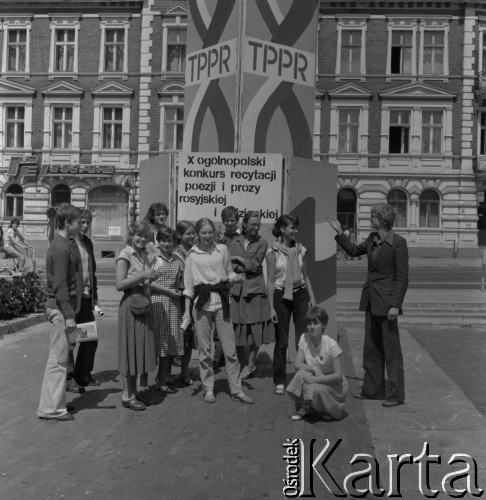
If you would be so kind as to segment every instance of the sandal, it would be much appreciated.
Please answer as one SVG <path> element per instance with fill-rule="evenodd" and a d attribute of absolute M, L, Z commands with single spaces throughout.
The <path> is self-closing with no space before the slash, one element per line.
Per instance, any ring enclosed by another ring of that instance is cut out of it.
<path fill-rule="evenodd" d="M 276 395 L 283 396 L 285 391 L 285 388 L 283 384 L 280 384 L 275 386 L 274 392 Z"/>
<path fill-rule="evenodd" d="M 303 420 L 308 413 L 309 413 L 310 407 L 307 407 L 303 406 L 299 408 L 295 414 L 291 416 L 291 420 L 294 421 L 298 421 Z"/>
<path fill-rule="evenodd" d="M 160 386 L 157 388 L 159 392 L 163 393 L 164 394 L 174 394 L 178 392 L 175 388 L 167 385 L 168 386 Z"/>
<path fill-rule="evenodd" d="M 181 375 L 180 381 L 179 379 L 181 385 L 186 386 L 190 386 L 194 384 L 194 381 L 188 376 L 182 377 Z"/>
<path fill-rule="evenodd" d="M 215 403 L 215 396 L 213 392 L 211 391 L 207 391 L 204 396 L 204 401 L 209 404 L 211 404 Z"/>

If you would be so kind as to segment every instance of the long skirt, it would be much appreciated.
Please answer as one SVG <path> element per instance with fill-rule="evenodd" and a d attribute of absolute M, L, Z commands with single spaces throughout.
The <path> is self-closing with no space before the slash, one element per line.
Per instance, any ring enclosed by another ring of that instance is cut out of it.
<path fill-rule="evenodd" d="M 147 314 L 140 316 L 134 316 L 131 311 L 130 306 L 130 296 L 125 293 L 119 305 L 118 318 L 118 367 L 121 375 L 126 376 L 133 376 L 146 373 L 155 370 L 157 363 L 155 353 L 155 349 L 153 327 L 153 315 L 152 310 Z"/>
<path fill-rule="evenodd" d="M 305 402 L 311 401 L 311 407 L 317 412 L 329 415 L 337 420 L 343 418 L 343 411 L 345 400 L 345 395 L 347 388 L 347 384 L 345 380 L 328 384 L 306 384 L 303 380 L 303 376 L 310 373 L 300 369 L 295 375 L 285 390 L 297 406 Z"/>
<path fill-rule="evenodd" d="M 235 342 L 237 346 L 258 346 L 271 343 L 275 341 L 275 335 L 274 326 L 270 319 L 268 299 L 266 296 L 258 295 L 254 295 L 246 298 L 240 297 L 239 298 L 231 297 L 231 318 L 233 325 L 235 336 Z"/>

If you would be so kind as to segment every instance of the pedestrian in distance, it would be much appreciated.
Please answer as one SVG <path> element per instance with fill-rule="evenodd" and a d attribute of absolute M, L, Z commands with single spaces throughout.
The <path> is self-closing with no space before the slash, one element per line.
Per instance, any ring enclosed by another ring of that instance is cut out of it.
<path fill-rule="evenodd" d="M 78 233 L 80 226 L 81 211 L 72 205 L 66 204 L 58 208 L 58 215 L 57 219 L 58 231 L 49 247 L 46 258 L 47 290 L 46 313 L 51 326 L 50 337 L 50 348 L 42 385 L 39 405 L 37 413 L 39 418 L 52 420 L 65 421 L 75 419 L 68 411 L 66 401 L 66 389 L 67 369 L 70 345 L 72 341 L 71 335 L 75 333 L 76 325 L 75 314 L 80 309 L 81 297 L 80 281 L 77 279 L 76 258 L 71 239 Z"/>
<path fill-rule="evenodd" d="M 150 283 L 151 296 L 154 318 L 154 328 L 156 353 L 159 359 L 157 375 L 155 379 L 157 389 L 164 394 L 173 394 L 178 391 L 166 382 L 166 376 L 174 356 L 182 356 L 184 352 L 184 336 L 181 330 L 182 316 L 180 302 L 182 295 L 181 285 L 184 269 L 184 262 L 174 254 L 177 240 L 176 232 L 168 227 L 164 227 L 157 232 L 158 252 L 148 256 L 156 275 L 155 279 Z"/>
<path fill-rule="evenodd" d="M 271 320 L 266 287 L 263 271 L 263 263 L 267 252 L 268 244 L 266 240 L 259 235 L 261 220 L 260 213 L 256 211 L 247 211 L 242 222 L 242 233 L 233 239 L 229 248 L 233 269 L 238 274 L 244 275 L 245 279 L 241 282 L 233 284 L 231 291 L 231 317 L 234 329 L 237 349 L 242 367 L 241 376 L 242 380 L 253 377 L 256 369 L 256 360 L 260 345 L 272 343 L 275 339 L 274 328 Z"/>
<path fill-rule="evenodd" d="M 84 208 L 81 212 L 79 233 L 73 238 L 73 246 L 80 263 L 78 270 L 78 278 L 81 282 L 81 299 L 80 308 L 76 315 L 76 323 L 84 323 L 96 321 L 92 310 L 98 305 L 98 291 L 96 273 L 96 264 L 92 240 L 87 236 L 92 220 L 92 213 Z M 68 378 L 67 391 L 78 392 L 80 387 L 93 386 L 99 386 L 100 382 L 92 377 L 95 356 L 98 345 L 98 339 L 79 343 L 77 355 L 74 363 L 74 352 L 70 350 Z"/>
<path fill-rule="evenodd" d="M 360 399 L 376 399 L 383 400 L 383 407 L 393 407 L 402 404 L 405 398 L 403 356 L 400 342 L 397 316 L 402 313 L 402 306 L 408 285 L 409 258 L 406 240 L 392 230 L 396 215 L 394 208 L 387 203 L 374 205 L 371 209 L 370 220 L 372 231 L 366 240 L 358 245 L 352 243 L 345 237 L 340 223 L 333 217 L 329 216 L 328 221 L 337 234 L 335 239 L 350 256 L 358 256 L 366 254 L 368 258 L 368 276 L 362 291 L 359 309 L 365 312 L 365 335 L 363 353 L 364 382 L 361 393 L 354 395 Z M 388 389 L 385 383 L 385 366 L 388 376 Z"/>
<path fill-rule="evenodd" d="M 290 318 L 293 318 L 295 329 L 295 344 L 297 350 L 301 334 L 306 330 L 305 316 L 309 307 L 314 305 L 315 301 L 311 284 L 307 273 L 305 260 L 307 251 L 303 245 L 295 240 L 299 226 L 299 219 L 292 215 L 281 215 L 275 223 L 271 233 L 277 238 L 266 255 L 267 267 L 267 285 L 270 313 L 270 317 L 275 325 L 275 334 L 276 340 L 273 359 L 273 378 L 275 386 L 274 393 L 278 395 L 284 395 L 286 376 L 287 352 L 289 337 Z"/>
<path fill-rule="evenodd" d="M 156 271 L 151 267 L 146 250 L 147 242 L 150 236 L 150 229 L 145 223 L 139 221 L 131 223 L 128 230 L 128 239 L 127 244 L 120 252 L 116 262 L 116 290 L 124 292 L 118 311 L 118 366 L 123 385 L 122 405 L 126 408 L 137 411 L 145 410 L 145 407 L 152 403 L 146 391 L 137 390 L 137 376 L 146 378 L 148 373 L 156 369 L 156 360 L 153 327 L 153 312 L 149 297 L 148 284 L 156 278 Z M 135 312 L 136 302 L 144 304 L 149 303 L 148 307 L 144 307 L 142 311 Z"/>
<path fill-rule="evenodd" d="M 4 248 L 4 252 L 6 256 L 14 258 L 18 260 L 18 270 L 21 271 L 24 269 L 29 249 L 33 248 L 28 244 L 19 228 L 20 224 L 20 220 L 14 216 L 11 221 L 5 235 Z"/>
<path fill-rule="evenodd" d="M 300 338 L 295 363 L 296 373 L 286 390 L 287 394 L 293 399 L 296 405 L 296 413 L 290 418 L 295 421 L 301 420 L 313 410 L 327 418 L 338 420 L 344 416 L 345 394 L 347 390 L 347 382 L 345 377 L 341 358 L 342 350 L 336 341 L 325 334 L 325 330 L 329 320 L 328 315 L 324 308 L 315 306 L 308 311 L 305 317 L 307 330 Z"/>
<path fill-rule="evenodd" d="M 215 225 L 210 219 L 204 218 L 198 221 L 195 226 L 198 243 L 189 251 L 186 261 L 184 277 L 186 303 L 183 321 L 191 321 L 190 311 L 191 301 L 194 300 L 193 314 L 199 352 L 199 367 L 205 403 L 215 403 L 212 349 L 214 326 L 216 326 L 225 357 L 225 363 L 230 389 L 231 400 L 248 404 L 255 402 L 241 390 L 240 365 L 237 358 L 234 334 L 230 316 L 229 291 L 232 283 L 242 281 L 242 276 L 235 273 L 232 269 L 229 251 L 225 245 L 214 243 Z"/>
<path fill-rule="evenodd" d="M 176 229 L 178 245 L 174 252 L 183 262 L 184 266 L 189 252 L 196 242 L 195 226 L 190 221 L 180 221 L 177 225 Z M 193 322 L 187 323 L 184 332 L 184 354 L 181 359 L 181 373 L 180 384 L 184 386 L 191 386 L 194 382 L 189 375 L 189 366 L 191 359 L 193 349 L 196 349 L 195 335 Z M 185 298 L 182 294 L 181 299 L 181 309 L 183 315 L 185 311 Z M 188 310 L 192 313 L 192 305 Z M 182 282 L 182 289 L 184 287 Z"/>
<path fill-rule="evenodd" d="M 161 202 L 156 202 L 151 204 L 143 221 L 149 226 L 150 230 L 147 241 L 146 250 L 149 253 L 156 253 L 157 245 L 158 245 L 156 237 L 158 231 L 167 225 L 166 223 L 169 212 L 167 205 Z"/>

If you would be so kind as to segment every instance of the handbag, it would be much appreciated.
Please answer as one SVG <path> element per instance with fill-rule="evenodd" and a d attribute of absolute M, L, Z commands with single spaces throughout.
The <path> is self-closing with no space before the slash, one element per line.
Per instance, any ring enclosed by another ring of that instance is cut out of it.
<path fill-rule="evenodd" d="M 149 297 L 146 294 L 140 293 L 138 294 L 134 294 L 130 296 L 130 307 L 131 311 L 134 316 L 142 316 L 146 314 L 150 311 L 151 306 L 151 302 Z"/>

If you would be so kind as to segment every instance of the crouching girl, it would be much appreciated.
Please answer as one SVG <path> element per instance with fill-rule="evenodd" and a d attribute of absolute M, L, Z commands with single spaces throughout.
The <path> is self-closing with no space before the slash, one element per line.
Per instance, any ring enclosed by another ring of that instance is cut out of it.
<path fill-rule="evenodd" d="M 347 382 L 344 376 L 341 358 L 342 350 L 336 342 L 324 333 L 329 319 L 327 312 L 322 308 L 317 306 L 311 308 L 307 313 L 305 318 L 307 330 L 300 339 L 294 367 L 298 370 L 286 390 L 289 396 L 295 401 L 297 412 L 290 418 L 295 421 L 301 420 L 309 413 L 311 409 L 328 417 L 340 420 L 345 415 L 343 410 L 347 388 Z"/>

